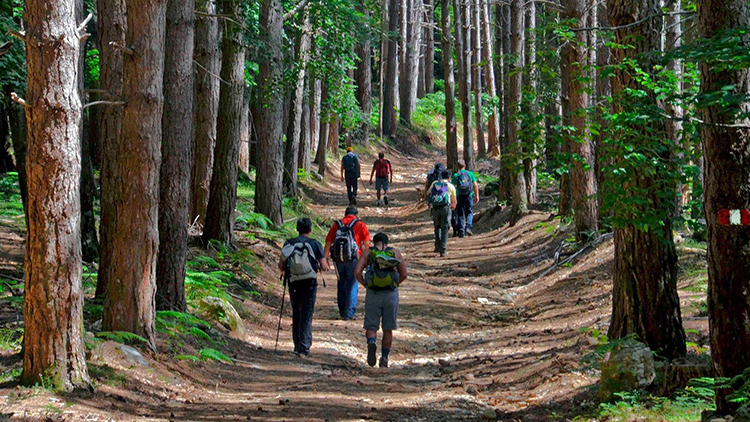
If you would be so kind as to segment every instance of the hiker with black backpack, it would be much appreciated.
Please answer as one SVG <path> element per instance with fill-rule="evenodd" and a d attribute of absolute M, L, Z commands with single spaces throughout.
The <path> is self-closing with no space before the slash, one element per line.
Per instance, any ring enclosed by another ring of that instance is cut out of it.
<path fill-rule="evenodd" d="M 355 276 L 355 268 L 361 252 L 370 246 L 370 233 L 365 223 L 357 218 L 358 210 L 354 205 L 346 208 L 344 218 L 334 223 L 328 233 L 325 244 L 325 257 L 332 259 L 335 264 L 338 277 L 337 290 L 337 301 L 341 319 L 350 320 L 354 318 L 357 302 L 358 288 Z"/>
<path fill-rule="evenodd" d="M 342 157 L 341 164 L 341 180 L 346 183 L 348 201 L 349 205 L 356 205 L 356 199 L 358 191 L 358 180 L 360 177 L 360 161 L 358 155 L 354 153 L 352 147 L 347 147 L 347 153 Z"/>
<path fill-rule="evenodd" d="M 388 194 L 389 186 L 393 179 L 393 173 L 391 164 L 389 160 L 385 159 L 385 155 L 381 152 L 378 156 L 378 159 L 374 162 L 369 181 L 371 186 L 373 182 L 373 176 L 376 175 L 375 187 L 377 194 L 377 206 L 381 206 L 381 189 L 384 191 L 384 203 L 387 207 L 389 203 Z"/>
<path fill-rule="evenodd" d="M 289 286 L 290 300 L 292 307 L 292 335 L 294 346 L 294 353 L 302 357 L 307 357 L 312 343 L 312 322 L 317 290 L 317 271 L 326 271 L 330 269 L 321 243 L 309 237 L 312 230 L 312 221 L 308 218 L 300 218 L 297 222 L 298 237 L 286 241 L 282 249 L 278 266 L 284 275 L 284 287 Z"/>
<path fill-rule="evenodd" d="M 479 202 L 479 189 L 477 179 L 474 173 L 466 169 L 466 165 L 464 160 L 458 160 L 458 166 L 459 170 L 452 176 L 451 183 L 456 187 L 457 204 L 456 208 L 457 220 L 457 234 L 460 238 L 466 235 L 473 236 L 473 208 L 474 204 Z"/>
<path fill-rule="evenodd" d="M 383 233 L 377 233 L 373 239 L 373 246 L 366 251 L 360 258 L 355 269 L 357 280 L 366 287 L 364 327 L 367 341 L 367 362 L 369 366 L 376 366 L 377 332 L 382 324 L 383 334 L 381 346 L 381 357 L 379 361 L 379 367 L 388 368 L 388 361 L 393 339 L 393 330 L 397 330 L 397 317 L 399 301 L 398 287 L 407 279 L 407 268 L 402 255 L 400 251 L 388 246 L 388 237 Z"/>
<path fill-rule="evenodd" d="M 432 184 L 433 183 L 440 178 L 441 173 L 447 169 L 443 164 L 438 162 L 434 164 L 434 167 L 427 173 L 424 187 L 423 192 L 423 199 L 427 200 L 429 193 L 429 189 Z"/>
<path fill-rule="evenodd" d="M 438 179 L 431 184 L 427 192 L 427 201 L 430 206 L 434 225 L 435 243 L 435 252 L 439 253 L 442 258 L 447 254 L 447 242 L 451 219 L 451 211 L 456 208 L 457 203 L 455 187 L 447 180 L 451 175 L 447 170 L 443 170 L 440 174 Z"/>

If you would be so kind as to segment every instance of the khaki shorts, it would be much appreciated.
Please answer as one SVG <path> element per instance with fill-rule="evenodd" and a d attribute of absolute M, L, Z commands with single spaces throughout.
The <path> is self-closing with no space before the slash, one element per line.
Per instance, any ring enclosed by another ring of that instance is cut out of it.
<path fill-rule="evenodd" d="M 397 317 L 399 301 L 398 289 L 381 291 L 377 291 L 368 288 L 366 292 L 365 305 L 364 329 L 378 331 L 382 321 L 382 330 L 388 331 L 397 329 Z"/>

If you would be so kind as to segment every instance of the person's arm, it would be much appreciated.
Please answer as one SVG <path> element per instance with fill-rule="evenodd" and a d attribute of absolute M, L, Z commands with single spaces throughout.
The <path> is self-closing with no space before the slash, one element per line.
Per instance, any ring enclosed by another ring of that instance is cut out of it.
<path fill-rule="evenodd" d="M 474 190 L 474 199 L 475 203 L 478 203 L 479 201 L 479 187 L 477 182 L 475 180 L 473 184 Z"/>
<path fill-rule="evenodd" d="M 330 249 L 333 243 L 327 240 L 326 239 L 324 250 L 324 259 L 327 260 L 330 258 Z"/>
<path fill-rule="evenodd" d="M 389 183 L 393 184 L 393 168 L 389 161 L 388 163 L 388 167 L 389 171 L 390 179 Z"/>
<path fill-rule="evenodd" d="M 365 284 L 364 277 L 363 273 L 367 263 L 368 257 L 370 252 L 369 247 L 359 258 L 355 267 L 354 274 L 355 278 L 364 286 Z"/>
<path fill-rule="evenodd" d="M 338 231 L 338 227 L 337 223 L 334 223 L 328 233 L 325 240 L 324 253 L 324 259 L 328 260 L 330 257 L 330 249 L 333 243 L 334 237 L 335 239 L 335 233 L 337 229 Z"/>
<path fill-rule="evenodd" d="M 327 259 L 324 257 L 319 260 L 320 268 L 320 269 L 322 272 L 326 272 L 330 270 L 330 267 Z"/>
<path fill-rule="evenodd" d="M 450 193 L 451 197 L 451 209 L 455 209 L 457 206 L 457 200 L 456 195 L 455 188 L 453 188 Z"/>
<path fill-rule="evenodd" d="M 426 200 L 428 196 L 428 192 L 430 187 L 430 183 L 429 180 L 427 180 L 424 185 L 423 198 L 421 198 Z"/>
<path fill-rule="evenodd" d="M 399 285 L 404 282 L 407 278 L 408 277 L 408 273 L 407 266 L 400 251 L 395 249 L 394 253 L 395 257 L 400 260 L 400 262 L 397 268 L 399 273 L 399 282 L 398 280 Z"/>
<path fill-rule="evenodd" d="M 369 183 L 372 184 L 373 182 L 373 177 L 375 173 L 377 165 L 377 162 L 374 163 L 369 180 Z"/>

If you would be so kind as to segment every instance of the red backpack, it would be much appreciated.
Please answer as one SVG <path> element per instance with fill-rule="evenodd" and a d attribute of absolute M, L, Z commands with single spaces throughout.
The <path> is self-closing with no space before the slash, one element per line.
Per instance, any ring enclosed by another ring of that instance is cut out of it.
<path fill-rule="evenodd" d="M 376 176 L 379 178 L 387 178 L 390 172 L 390 162 L 386 159 L 379 159 L 376 163 Z"/>

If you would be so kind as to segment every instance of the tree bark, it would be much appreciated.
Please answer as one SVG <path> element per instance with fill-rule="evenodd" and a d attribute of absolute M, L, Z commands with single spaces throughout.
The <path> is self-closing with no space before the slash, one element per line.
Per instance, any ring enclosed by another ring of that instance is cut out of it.
<path fill-rule="evenodd" d="M 456 45 L 456 53 L 458 64 L 459 98 L 461 105 L 463 124 L 463 158 L 469 168 L 469 164 L 467 158 L 472 158 L 474 154 L 473 129 L 471 114 L 471 45 L 469 23 L 470 0 L 454 0 L 454 10 Z"/>
<path fill-rule="evenodd" d="M 9 151 L 10 145 L 6 142 L 9 139 L 10 131 L 8 124 L 8 118 L 5 105 L 0 101 L 0 174 L 5 174 L 12 171 L 17 171 Z"/>
<path fill-rule="evenodd" d="M 537 104 L 538 97 L 537 86 L 536 55 L 536 3 L 532 1 L 527 3 L 525 11 L 524 25 L 526 30 L 525 43 L 524 41 L 523 64 L 528 70 L 528 80 L 525 84 L 535 100 L 528 105 L 530 114 L 535 117 L 540 113 Z M 524 166 L 524 174 L 526 185 L 526 192 L 528 203 L 533 204 L 537 203 L 538 187 L 537 169 L 538 159 L 536 158 L 537 150 L 537 144 L 540 139 L 535 138 L 527 140 L 524 150 L 526 154 L 532 156 L 523 160 Z"/>
<path fill-rule="evenodd" d="M 195 113 L 195 131 L 193 140 L 192 181 L 192 193 L 190 219 L 191 223 L 197 219 L 199 223 L 204 224 L 206 215 L 210 190 L 210 183 L 213 170 L 214 150 L 216 142 L 220 84 L 218 76 L 221 70 L 221 52 L 219 46 L 219 26 L 217 17 L 211 16 L 217 13 L 216 5 L 214 0 L 208 0 L 202 3 L 202 15 L 196 16 L 195 21 L 195 43 L 194 50 L 196 65 L 194 115 Z"/>
<path fill-rule="evenodd" d="M 159 252 L 157 264 L 157 286 L 156 305 L 158 310 L 173 310 L 183 312 L 187 309 L 184 285 L 188 247 L 188 239 L 191 162 L 192 154 L 194 83 L 193 70 L 195 1 L 167 0 L 164 76 L 164 111 L 162 119 L 162 158 L 160 174 L 159 217 Z"/>
<path fill-rule="evenodd" d="M 247 174 L 250 172 L 251 161 L 250 142 L 252 135 L 252 123 L 250 113 L 249 96 L 247 88 L 244 93 L 240 117 L 240 133 L 238 159 L 238 170 Z"/>
<path fill-rule="evenodd" d="M 256 211 L 266 216 L 275 224 L 280 226 L 283 220 L 282 213 L 282 203 L 283 145 L 282 141 L 283 129 L 281 125 L 283 113 L 283 104 L 277 84 L 282 78 L 282 65 L 283 9 L 280 0 L 262 0 L 260 14 L 260 29 L 261 39 L 268 54 L 260 61 L 259 82 L 259 98 L 267 105 L 262 107 L 257 122 L 260 144 L 259 148 L 262 158 L 259 162 L 258 173 L 264 176 L 256 180 Z"/>
<path fill-rule="evenodd" d="M 492 102 L 490 107 L 491 111 L 487 126 L 488 130 L 487 137 L 487 153 L 489 156 L 496 157 L 500 155 L 499 135 L 499 121 L 498 108 L 495 102 L 497 95 L 495 72 L 494 61 L 492 55 L 493 51 L 491 25 L 491 19 L 489 5 L 489 0 L 482 0 L 481 7 L 482 58 L 486 87 L 486 92 Z"/>
<path fill-rule="evenodd" d="M 357 143 L 365 146 L 369 145 L 370 123 L 372 108 L 372 80 L 371 57 L 372 57 L 369 33 L 364 39 L 360 41 L 356 48 L 359 59 L 356 70 L 356 99 L 363 113 L 363 121 L 360 127 L 360 137 Z M 363 15 L 365 20 L 369 20 L 369 10 L 366 4 L 365 0 L 361 0 L 358 4 L 358 9 Z"/>
<path fill-rule="evenodd" d="M 453 57 L 453 38 L 451 32 L 450 0 L 441 0 L 441 18 L 443 61 L 445 88 L 446 128 L 446 142 L 447 164 L 448 168 L 454 169 L 458 169 L 457 130 L 456 115 L 454 70 Z"/>
<path fill-rule="evenodd" d="M 606 194 L 607 185 L 605 181 L 606 174 L 603 170 L 607 146 L 604 141 L 608 128 L 608 122 L 604 117 L 605 110 L 609 111 L 611 107 L 610 103 L 604 102 L 602 106 L 597 108 L 596 114 L 595 114 L 599 128 L 599 132 L 595 138 L 596 171 L 599 201 L 601 205 Z M 611 78 L 607 77 L 598 77 L 596 80 L 596 96 L 597 100 L 611 96 Z M 611 55 L 610 48 L 604 43 L 600 43 L 596 56 L 596 64 L 599 69 L 603 69 L 610 64 L 610 59 Z M 597 21 L 600 26 L 606 27 L 610 26 L 605 3 L 600 3 L 597 7 Z M 600 220 L 602 216 L 600 212 Z"/>
<path fill-rule="evenodd" d="M 306 9 L 304 12 L 303 23 L 296 41 L 296 48 L 297 56 L 296 60 L 297 72 L 296 84 L 292 99 L 291 116 L 285 144 L 284 159 L 284 175 L 283 179 L 284 187 L 284 192 L 291 196 L 296 196 L 298 191 L 297 184 L 297 174 L 299 166 L 299 154 L 302 132 L 302 118 L 304 103 L 306 72 L 307 63 L 309 59 L 309 53 L 311 45 L 310 32 L 311 31 L 309 14 Z"/>
<path fill-rule="evenodd" d="M 426 45 L 424 59 L 425 66 L 424 70 L 425 78 L 425 93 L 429 94 L 434 92 L 434 85 L 435 41 L 435 34 L 434 30 L 435 22 L 435 4 L 434 0 L 424 0 L 423 4 L 426 18 L 424 36 Z"/>
<path fill-rule="evenodd" d="M 389 39 L 387 45 L 387 56 L 385 64 L 386 69 L 384 85 L 385 85 L 383 102 L 382 131 L 385 136 L 395 136 L 398 122 L 398 117 L 396 109 L 396 102 L 398 98 L 398 82 L 397 80 L 399 67 L 398 40 L 397 34 L 399 30 L 399 13 L 401 4 L 401 0 L 389 0 L 388 21 L 388 29 Z"/>
<path fill-rule="evenodd" d="M 481 57 L 482 57 L 481 34 L 481 0 L 471 0 L 471 18 L 472 66 L 472 83 L 474 94 L 474 114 L 476 130 L 476 150 L 472 149 L 472 157 L 467 162 L 467 168 L 473 171 L 476 167 L 476 160 L 477 156 L 482 157 L 486 155 L 486 147 L 484 129 L 482 95 L 483 87 Z M 471 166 L 469 165 L 471 160 Z"/>
<path fill-rule="evenodd" d="M 666 124 L 667 136 L 672 142 L 678 152 L 676 155 L 677 165 L 687 164 L 685 161 L 685 150 L 688 149 L 683 147 L 682 124 L 683 110 L 681 106 L 671 101 L 667 101 L 665 105 L 665 110 L 667 115 L 675 117 L 667 120 Z M 680 0 L 666 0 L 669 13 L 665 16 L 666 34 L 666 43 L 664 51 L 668 52 L 681 47 L 682 43 L 681 10 Z M 678 59 L 671 59 L 667 65 L 667 70 L 672 71 L 676 81 L 677 94 L 682 95 L 682 62 Z M 683 207 L 683 184 L 679 180 L 676 185 L 675 210 L 675 218 L 681 218 Z"/>
<path fill-rule="evenodd" d="M 303 104 L 301 124 L 301 132 L 300 145 L 298 157 L 298 167 L 306 172 L 310 172 L 311 156 L 311 123 L 310 119 L 311 115 L 310 94 L 309 90 L 310 84 L 306 82 L 305 92 L 303 95 Z"/>
<path fill-rule="evenodd" d="M 127 5 L 126 45 L 135 52 L 124 57 L 123 97 L 127 99 L 122 118 L 122 133 L 117 147 L 118 175 L 122 180 L 114 194 L 114 204 L 118 208 L 113 223 L 111 240 L 114 254 L 105 271 L 108 281 L 104 302 L 103 331 L 127 331 L 144 337 L 151 349 L 155 350 L 154 322 L 155 318 L 156 267 L 159 244 L 158 221 L 159 199 L 159 173 L 161 157 L 165 31 L 166 0 L 128 0 Z"/>
<path fill-rule="evenodd" d="M 563 129 L 562 134 L 563 139 L 560 151 L 564 160 L 564 171 L 561 176 L 560 183 L 560 194 L 558 208 L 559 215 L 565 217 L 569 217 L 573 215 L 573 205 L 571 171 L 572 163 L 570 157 L 571 151 L 570 146 L 572 142 L 570 131 Z M 561 84 L 561 121 L 563 127 L 570 127 L 572 122 L 570 98 L 571 90 L 571 62 L 570 43 L 561 47 L 561 62 L 560 66 Z"/>
<path fill-rule="evenodd" d="M 406 59 L 401 86 L 399 115 L 401 121 L 408 125 L 411 125 L 411 117 L 416 108 L 418 81 L 419 61 L 422 27 L 421 0 L 406 0 L 408 8 L 402 12 L 407 16 L 407 38 L 405 42 L 406 52 Z"/>
<path fill-rule="evenodd" d="M 523 0 L 511 0 L 511 53 L 515 58 L 511 72 L 509 87 L 510 92 L 509 99 L 509 112 L 512 116 L 509 120 L 509 143 L 517 148 L 517 154 L 523 150 L 523 142 L 519 137 L 521 123 L 517 115 L 521 105 L 522 97 L 522 79 L 524 36 L 524 19 Z M 517 221 L 522 216 L 528 213 L 528 194 L 524 172 L 524 161 L 520 158 L 516 158 L 512 172 L 512 222 Z"/>
<path fill-rule="evenodd" d="M 221 44 L 222 60 L 220 77 L 224 82 L 220 83 L 219 96 L 219 111 L 217 123 L 217 137 L 214 152 L 214 159 L 206 219 L 203 234 L 203 241 L 215 240 L 226 246 L 233 246 L 233 237 L 234 217 L 237 196 L 236 192 L 239 162 L 239 153 L 241 130 L 241 115 L 243 111 L 244 93 L 244 70 L 245 54 L 242 42 L 242 27 L 244 23 L 244 13 L 240 0 L 221 0 L 223 14 L 229 16 L 231 20 L 224 19 Z M 281 101 L 273 105 L 281 108 Z M 277 124 L 282 124 L 280 115 Z"/>
<path fill-rule="evenodd" d="M 315 147 L 315 151 L 317 151 L 321 133 L 321 108 L 322 84 L 320 80 L 311 78 L 310 83 L 310 151 L 306 159 L 306 165 L 309 171 L 311 164 L 313 154 L 312 148 Z"/>
<path fill-rule="evenodd" d="M 117 221 L 120 204 L 118 202 L 122 184 L 126 183 L 119 168 L 119 146 L 122 129 L 123 106 L 102 106 L 100 110 L 100 140 L 101 146 L 100 197 L 100 269 L 97 280 L 96 299 L 104 300 L 107 285 L 115 281 L 113 269 L 113 264 L 121 258 L 117 257 L 119 246 L 116 242 L 118 226 Z M 100 87 L 103 92 L 101 100 L 119 101 L 123 99 L 124 52 L 114 47 L 112 43 L 124 46 L 127 23 L 125 0 L 97 0 L 97 27 L 100 49 Z"/>
<path fill-rule="evenodd" d="M 80 198 L 79 186 L 81 172 L 80 145 L 82 106 L 77 84 L 78 58 L 81 48 L 74 3 L 43 0 L 26 0 L 27 29 L 26 33 L 28 146 L 27 168 L 28 174 L 28 227 L 24 268 L 26 275 L 24 301 L 24 343 L 22 383 L 29 386 L 49 379 L 56 390 L 92 389 L 86 366 L 82 332 L 83 322 L 83 295 L 81 279 Z"/>
<path fill-rule="evenodd" d="M 750 355 L 742 352 L 750 347 L 750 293 L 747 288 L 750 283 L 750 231 L 745 227 L 721 226 L 717 218 L 721 209 L 750 209 L 750 119 L 734 117 L 734 112 L 748 113 L 750 105 L 746 98 L 750 92 L 750 69 L 720 70 L 714 65 L 705 62 L 700 64 L 702 94 L 714 94 L 729 86 L 735 87 L 732 94 L 746 99 L 732 108 L 713 105 L 703 109 L 702 116 L 705 123 L 701 129 L 705 161 L 705 206 L 708 241 L 708 301 L 711 348 L 714 376 L 730 378 L 740 374 L 750 366 Z M 750 27 L 750 5 L 745 0 L 700 0 L 697 5 L 699 35 L 705 38 L 720 36 L 723 32 Z M 718 390 L 716 396 L 717 411 L 721 414 L 731 414 L 743 403 L 728 402 L 727 396 L 732 391 Z M 746 44 L 747 34 L 740 36 Z M 738 125 L 742 127 L 729 127 L 725 125 Z"/>
<path fill-rule="evenodd" d="M 598 218 L 597 189 L 594 168 L 594 154 L 592 141 L 587 120 L 588 99 L 588 88 L 582 83 L 589 61 L 587 40 L 589 35 L 584 31 L 577 31 L 575 40 L 566 48 L 570 58 L 568 63 L 571 67 L 569 74 L 569 103 L 573 133 L 567 136 L 570 143 L 568 149 L 577 157 L 572 164 L 571 175 L 574 212 L 574 221 L 576 237 L 579 242 L 585 242 L 590 234 L 598 229 Z M 595 9 L 586 12 L 587 6 L 583 0 L 567 0 L 567 18 L 575 21 L 579 28 L 586 27 L 586 14 L 595 13 Z"/>
<path fill-rule="evenodd" d="M 615 228 L 615 270 L 613 284 L 613 306 L 609 337 L 615 340 L 634 333 L 655 352 L 670 359 L 686 354 L 685 337 L 676 285 L 677 265 L 677 255 L 673 240 L 671 215 L 666 215 L 660 223 L 659 228 L 652 227 L 647 231 L 636 228 L 633 224 L 625 224 Z M 660 11 L 660 0 L 617 0 L 607 4 L 611 24 L 618 28 L 615 32 L 615 42 L 622 44 L 635 43 L 634 48 L 613 50 L 616 63 L 623 63 L 626 59 L 639 60 L 641 68 L 652 73 L 653 62 L 641 54 L 662 50 L 662 19 L 658 18 Z M 625 186 L 628 191 L 655 192 L 662 188 L 654 177 L 635 170 L 630 177 L 631 186 Z M 634 213 L 623 210 L 615 210 L 615 218 L 630 220 L 662 206 L 658 193 L 654 193 L 640 206 L 640 211 Z M 618 97 L 627 89 L 644 89 L 624 70 L 616 70 L 613 85 L 613 96 Z M 640 131 L 666 135 L 665 126 L 661 123 L 644 124 Z M 615 100 L 614 113 L 623 112 L 622 102 Z M 672 158 L 663 155 L 660 159 L 668 160 Z M 653 96 L 652 101 L 656 103 L 655 94 L 648 94 Z M 630 142 L 621 138 L 619 142 Z"/>

